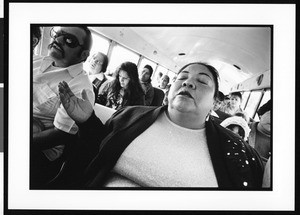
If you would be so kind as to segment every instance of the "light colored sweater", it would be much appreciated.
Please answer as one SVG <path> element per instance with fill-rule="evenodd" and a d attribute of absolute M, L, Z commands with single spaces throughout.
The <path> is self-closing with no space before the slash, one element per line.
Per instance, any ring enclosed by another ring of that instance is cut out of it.
<path fill-rule="evenodd" d="M 136 186 L 149 187 L 217 187 L 217 182 L 207 145 L 206 138 L 205 129 L 194 130 L 181 127 L 171 122 L 164 112 L 158 118 L 154 124 L 153 124 L 133 141 L 125 150 L 119 159 L 105 185 L 108 187 L 132 187 Z"/>

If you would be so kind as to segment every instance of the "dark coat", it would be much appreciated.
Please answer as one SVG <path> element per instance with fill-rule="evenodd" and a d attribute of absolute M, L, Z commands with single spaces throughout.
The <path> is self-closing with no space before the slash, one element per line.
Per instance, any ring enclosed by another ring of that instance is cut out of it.
<path fill-rule="evenodd" d="M 117 111 L 107 122 L 104 126 L 94 113 L 85 123 L 79 125 L 79 133 L 81 141 L 81 156 L 85 158 L 83 163 L 89 163 L 83 174 L 78 175 L 80 183 L 74 179 L 77 177 L 71 177 L 73 182 L 76 182 L 72 188 L 87 189 L 100 189 L 105 181 L 108 174 L 114 167 L 119 158 L 128 145 L 154 122 L 161 113 L 167 109 L 167 106 L 156 107 L 137 106 L 133 107 L 127 107 Z M 211 119 L 206 122 L 206 133 L 208 146 L 219 189 L 241 190 L 244 189 L 257 189 L 261 188 L 263 172 L 263 165 L 256 151 L 236 135 L 221 126 Z M 90 157 L 95 157 L 92 161 Z"/>

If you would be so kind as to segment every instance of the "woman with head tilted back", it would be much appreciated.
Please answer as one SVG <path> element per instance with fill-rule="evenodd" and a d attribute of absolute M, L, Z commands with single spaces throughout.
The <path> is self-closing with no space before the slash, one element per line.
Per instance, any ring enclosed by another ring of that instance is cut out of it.
<path fill-rule="evenodd" d="M 124 106 L 143 105 L 145 104 L 145 97 L 144 92 L 140 84 L 137 67 L 134 63 L 130 62 L 123 62 L 120 66 L 116 72 L 116 78 L 112 81 L 107 83 L 103 86 L 103 90 L 99 92 L 99 95 L 96 101 L 98 103 L 114 109 L 119 109 Z"/>
<path fill-rule="evenodd" d="M 262 184 L 263 167 L 257 152 L 236 135 L 214 122 L 210 115 L 218 94 L 218 71 L 213 67 L 205 63 L 198 62 L 185 65 L 179 72 L 175 82 L 171 85 L 168 97 L 168 105 L 156 107 L 143 106 L 127 107 L 117 110 L 104 125 L 96 115 L 91 106 L 83 99 L 75 98 L 65 82 L 59 85 L 61 101 L 69 111 L 68 114 L 74 118 L 79 125 L 82 144 L 81 157 L 86 155 L 85 149 L 93 156 L 84 159 L 88 166 L 82 173 L 76 168 L 75 174 L 78 178 L 66 174 L 57 181 L 56 187 L 66 187 L 73 183 L 74 187 L 83 188 L 101 189 L 103 187 L 211 187 L 225 189 L 247 189 L 260 188 Z"/>

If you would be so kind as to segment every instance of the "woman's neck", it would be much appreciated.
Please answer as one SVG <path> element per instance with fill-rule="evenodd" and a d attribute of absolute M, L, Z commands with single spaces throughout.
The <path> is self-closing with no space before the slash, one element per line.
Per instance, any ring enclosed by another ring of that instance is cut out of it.
<path fill-rule="evenodd" d="M 207 115 L 206 116 L 197 114 L 196 113 L 194 114 L 190 112 L 182 112 L 175 109 L 168 108 L 168 109 L 166 112 L 169 119 L 176 124 L 182 127 L 184 127 L 190 129 L 201 129 L 205 127 L 205 122 Z"/>

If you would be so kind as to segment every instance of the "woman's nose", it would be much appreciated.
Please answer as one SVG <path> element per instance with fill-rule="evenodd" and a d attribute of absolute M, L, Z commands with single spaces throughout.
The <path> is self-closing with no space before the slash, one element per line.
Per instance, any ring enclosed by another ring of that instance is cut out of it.
<path fill-rule="evenodd" d="M 182 85 L 182 86 L 187 87 L 193 89 L 195 89 L 195 84 L 191 81 L 188 79 L 184 81 Z"/>

